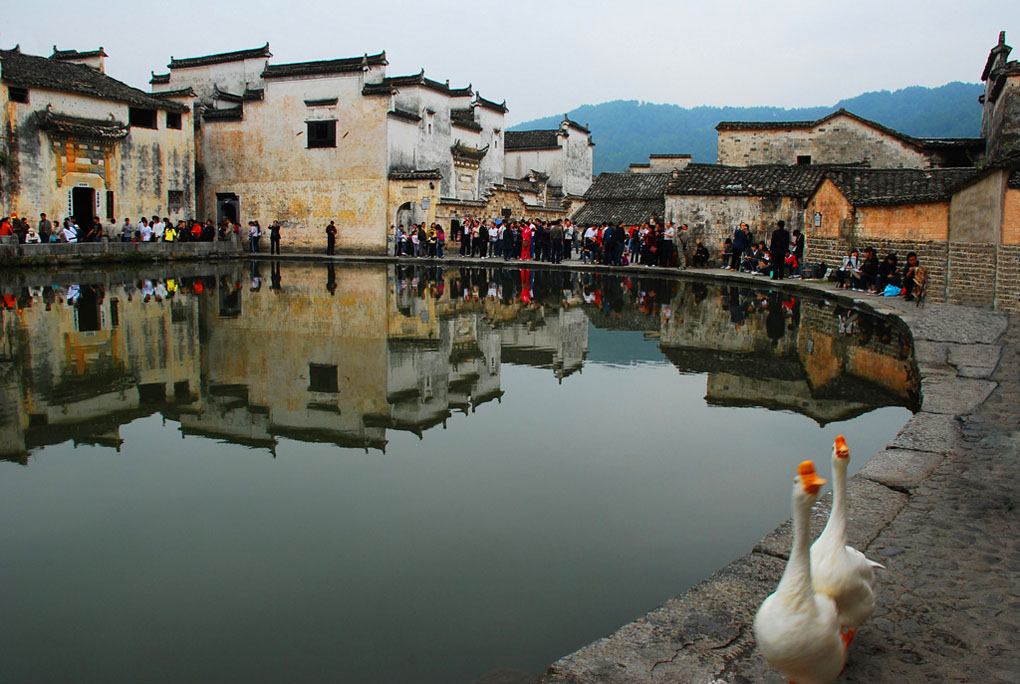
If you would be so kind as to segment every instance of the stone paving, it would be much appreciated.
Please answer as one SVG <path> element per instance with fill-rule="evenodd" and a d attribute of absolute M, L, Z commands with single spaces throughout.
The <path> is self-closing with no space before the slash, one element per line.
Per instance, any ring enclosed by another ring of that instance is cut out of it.
<path fill-rule="evenodd" d="M 878 606 L 872 619 L 857 632 L 841 682 L 1020 682 L 1020 541 L 1018 436 L 1020 429 L 1020 318 L 966 307 L 931 304 L 920 310 L 897 299 L 864 298 L 859 303 L 878 312 L 897 315 L 911 327 L 922 385 L 922 409 L 848 484 L 851 499 L 850 542 L 889 568 L 879 574 Z M 754 550 L 687 592 L 616 632 L 554 663 L 538 684 L 689 682 L 785 684 L 786 679 L 770 669 L 755 648 L 751 624 L 759 603 L 776 587 L 790 549 L 789 520 L 761 541 Z M 817 503 L 812 520 L 813 533 L 819 533 L 828 515 L 829 496 Z M 787 287 L 821 289 L 823 284 L 794 283 Z"/>

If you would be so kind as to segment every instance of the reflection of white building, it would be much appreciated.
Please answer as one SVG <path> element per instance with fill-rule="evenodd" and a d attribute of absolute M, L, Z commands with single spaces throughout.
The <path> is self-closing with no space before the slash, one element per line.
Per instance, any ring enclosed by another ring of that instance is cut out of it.
<path fill-rule="evenodd" d="M 550 311 L 539 320 L 529 325 L 506 326 L 500 330 L 503 361 L 553 369 L 558 378 L 563 378 L 580 369 L 588 347 L 588 318 L 581 307 Z"/>

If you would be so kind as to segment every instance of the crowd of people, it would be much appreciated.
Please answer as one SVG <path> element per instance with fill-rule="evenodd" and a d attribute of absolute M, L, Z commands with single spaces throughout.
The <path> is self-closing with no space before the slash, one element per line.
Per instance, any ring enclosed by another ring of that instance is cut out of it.
<path fill-rule="evenodd" d="M 920 265 L 918 255 L 912 251 L 907 254 L 905 262 L 901 267 L 898 256 L 894 253 L 890 253 L 880 261 L 874 248 L 865 247 L 863 260 L 858 249 L 851 249 L 831 275 L 839 288 L 862 292 L 875 295 L 895 296 L 902 295 L 909 302 L 923 295 L 923 291 L 928 271 Z"/>
<path fill-rule="evenodd" d="M 686 223 L 677 228 L 670 221 L 663 225 L 654 220 L 638 225 L 627 226 L 623 222 L 581 226 L 573 223 L 568 219 L 544 220 L 481 219 L 469 217 L 451 222 L 450 234 L 438 223 L 391 227 L 395 237 L 394 255 L 422 258 L 444 258 L 447 238 L 458 243 L 458 256 L 484 259 L 501 258 L 506 261 L 514 260 L 558 263 L 576 258 L 585 263 L 621 266 L 636 264 L 676 268 L 707 267 L 710 256 L 700 237 L 692 239 Z"/>
<path fill-rule="evenodd" d="M 227 241 L 238 238 L 240 226 L 223 220 L 217 227 L 210 219 L 203 222 L 195 220 L 179 220 L 175 222 L 169 218 L 156 215 L 149 217 L 142 216 L 136 223 L 126 217 L 118 227 L 115 219 L 106 225 L 96 216 L 90 225 L 80 225 L 73 215 L 56 222 L 50 221 L 45 213 L 41 213 L 38 222 L 33 226 L 27 217 L 20 217 L 16 214 L 0 219 L 0 236 L 15 236 L 19 244 L 76 243 L 110 241 L 133 242 L 200 242 Z"/>

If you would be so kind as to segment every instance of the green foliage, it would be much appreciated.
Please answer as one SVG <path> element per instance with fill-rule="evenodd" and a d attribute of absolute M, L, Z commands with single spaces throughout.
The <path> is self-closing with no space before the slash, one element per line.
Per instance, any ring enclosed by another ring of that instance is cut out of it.
<path fill-rule="evenodd" d="M 874 91 L 841 101 L 832 106 L 788 109 L 773 107 L 707 107 L 684 108 L 676 105 L 617 100 L 596 105 L 584 105 L 567 113 L 570 119 L 589 126 L 596 144 L 594 152 L 594 172 L 627 170 L 628 164 L 646 162 L 651 153 L 690 153 L 694 162 L 714 163 L 716 159 L 716 125 L 721 121 L 766 121 L 815 120 L 841 108 L 909 135 L 921 137 L 976 137 L 980 135 L 981 108 L 976 99 L 983 91 L 983 85 L 955 82 L 936 88 L 914 86 L 895 91 Z M 555 128 L 563 118 L 561 114 L 516 125 L 511 130 Z"/>

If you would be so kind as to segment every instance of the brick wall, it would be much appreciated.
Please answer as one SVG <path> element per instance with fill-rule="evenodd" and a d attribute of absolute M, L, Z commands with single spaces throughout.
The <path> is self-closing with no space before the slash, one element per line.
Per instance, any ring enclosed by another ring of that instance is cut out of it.
<path fill-rule="evenodd" d="M 1016 244 L 1011 245 L 997 245 L 996 250 L 995 302 L 996 309 L 1014 313 L 1020 313 L 1020 249 Z"/>
<path fill-rule="evenodd" d="M 927 294 L 927 300 L 934 302 L 946 302 L 946 285 L 948 261 L 948 242 L 920 242 L 882 238 L 870 239 L 864 242 L 852 241 L 842 237 L 837 238 L 813 236 L 809 235 L 806 242 L 805 260 L 808 265 L 814 265 L 822 261 L 831 267 L 838 267 L 852 248 L 862 250 L 868 246 L 875 248 L 878 258 L 883 259 L 888 253 L 893 252 L 898 256 L 901 267 L 905 262 L 907 253 L 912 251 L 917 253 L 920 264 L 928 269 L 929 279 Z"/>
<path fill-rule="evenodd" d="M 947 300 L 950 303 L 992 308 L 995 304 L 997 251 L 997 245 L 988 243 L 954 243 L 949 243 L 948 256 Z"/>

